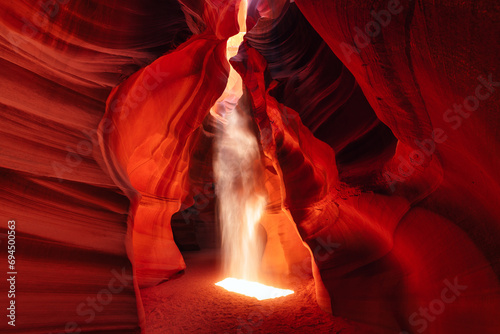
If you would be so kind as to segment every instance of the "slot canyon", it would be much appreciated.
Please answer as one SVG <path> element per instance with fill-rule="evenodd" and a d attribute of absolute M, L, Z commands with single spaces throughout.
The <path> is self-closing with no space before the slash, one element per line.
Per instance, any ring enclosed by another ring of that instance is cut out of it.
<path fill-rule="evenodd" d="M 500 57 L 500 2 L 493 0 L 155 0 L 0 0 L 0 236 L 2 333 L 84 333 L 123 334 L 206 333 L 479 334 L 500 333 Z"/>

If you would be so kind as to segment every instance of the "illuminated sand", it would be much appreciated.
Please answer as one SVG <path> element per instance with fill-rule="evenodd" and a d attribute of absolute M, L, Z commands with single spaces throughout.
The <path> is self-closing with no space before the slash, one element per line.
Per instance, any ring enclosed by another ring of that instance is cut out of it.
<path fill-rule="evenodd" d="M 295 292 L 283 298 L 260 300 L 227 290 L 215 284 L 228 276 L 221 276 L 220 252 L 215 249 L 207 249 L 201 252 L 185 252 L 183 255 L 187 265 L 187 269 L 181 279 L 173 279 L 164 284 L 140 290 L 145 302 L 145 321 L 144 332 L 148 334 L 183 333 L 291 333 L 333 333 L 352 334 L 369 333 L 369 331 L 355 331 L 354 325 L 339 317 L 335 317 L 322 311 L 316 301 L 314 279 L 284 281 L 276 287 L 285 287 Z"/>
<path fill-rule="evenodd" d="M 263 300 L 287 296 L 294 293 L 294 291 L 286 289 L 281 289 L 269 286 L 267 286 L 257 282 L 253 282 L 241 279 L 231 278 L 227 278 L 215 284 L 229 291 L 245 295 L 250 297 L 254 297 L 259 300 Z"/>

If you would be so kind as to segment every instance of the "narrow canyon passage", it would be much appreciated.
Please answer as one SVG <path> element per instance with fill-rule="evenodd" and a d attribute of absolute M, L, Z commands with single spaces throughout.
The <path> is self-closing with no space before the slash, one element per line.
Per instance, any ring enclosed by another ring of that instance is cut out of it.
<path fill-rule="evenodd" d="M 428 334 L 496 334 L 500 332 L 500 176 L 499 172 L 500 125 L 499 0 L 421 0 L 127 0 L 0 0 L 0 259 L 5 272 L 8 263 L 17 274 L 0 284 L 1 334 L 297 333 Z M 230 292 L 214 284 L 231 275 L 249 278 L 271 286 L 294 290 L 293 294 L 263 301 Z"/>

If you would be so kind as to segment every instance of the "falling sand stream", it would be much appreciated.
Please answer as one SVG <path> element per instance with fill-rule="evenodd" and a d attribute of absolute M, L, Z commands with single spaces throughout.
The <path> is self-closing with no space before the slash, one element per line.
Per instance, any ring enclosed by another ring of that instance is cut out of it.
<path fill-rule="evenodd" d="M 227 86 L 222 96 L 211 111 L 212 115 L 218 120 L 219 124 L 214 147 L 214 173 L 216 185 L 218 216 L 221 228 L 222 240 L 221 248 L 222 252 L 223 270 L 230 277 L 216 284 L 229 290 L 254 296 L 259 299 L 273 298 L 293 293 L 293 291 L 277 289 L 256 283 L 259 279 L 259 271 L 262 253 L 265 244 L 263 228 L 259 226 L 259 222 L 265 209 L 267 194 L 264 182 L 264 169 L 261 159 L 261 154 L 256 136 L 252 127 L 252 120 L 248 112 L 238 103 L 243 94 L 242 89 L 242 80 L 239 74 L 231 67 Z M 234 57 L 243 39 L 246 14 L 246 1 L 242 1 L 240 5 L 239 16 L 240 33 L 230 38 L 227 44 L 227 58 Z"/>

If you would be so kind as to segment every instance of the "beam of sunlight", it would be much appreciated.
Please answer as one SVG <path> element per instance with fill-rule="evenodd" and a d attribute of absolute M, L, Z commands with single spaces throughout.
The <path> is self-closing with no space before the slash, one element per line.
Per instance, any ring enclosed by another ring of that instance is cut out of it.
<path fill-rule="evenodd" d="M 294 291 L 275 288 L 251 281 L 257 281 L 265 244 L 262 234 L 259 235 L 259 222 L 264 212 L 267 202 L 267 191 L 265 187 L 264 168 L 261 158 L 261 154 L 250 112 L 246 110 L 238 103 L 243 94 L 242 78 L 231 66 L 227 85 L 225 90 L 210 112 L 219 121 L 214 143 L 214 156 L 213 167 L 216 186 L 218 212 L 222 236 L 222 250 L 223 270 L 227 275 L 233 276 L 215 284 L 228 290 L 256 298 L 260 300 L 285 296 Z M 243 0 L 240 4 L 240 8 L 238 20 L 240 27 L 240 33 L 230 38 L 227 43 L 227 58 L 235 56 L 242 41 L 245 33 L 246 6 L 247 2 Z"/>
<path fill-rule="evenodd" d="M 243 93 L 241 76 L 230 66 L 229 78 L 225 91 L 211 111 L 219 123 L 214 142 L 214 158 L 213 165 L 216 188 L 218 212 L 218 219 L 220 223 L 222 236 L 222 258 L 225 272 L 230 276 L 252 280 L 257 280 L 263 248 L 262 241 L 258 234 L 258 225 L 265 208 L 267 199 L 267 192 L 265 188 L 264 171 L 261 159 L 261 154 L 256 136 L 253 129 L 253 124 L 249 111 L 242 108 L 238 103 Z M 236 54 L 244 34 L 244 17 L 239 16 L 240 33 L 229 38 L 227 45 L 227 55 L 228 59 Z M 240 13 L 246 14 L 246 1 L 241 1 Z"/>
<path fill-rule="evenodd" d="M 222 242 L 222 256 L 225 272 L 231 276 L 253 280 L 257 279 L 263 248 L 262 241 L 257 233 L 258 225 L 266 204 L 266 195 L 263 183 L 263 172 L 258 144 L 254 134 L 249 127 L 249 117 L 236 108 L 228 110 L 224 118 L 225 122 L 223 131 L 216 136 L 215 147 L 214 174 L 216 181 L 216 191 L 218 199 L 218 218 L 221 224 Z"/>

